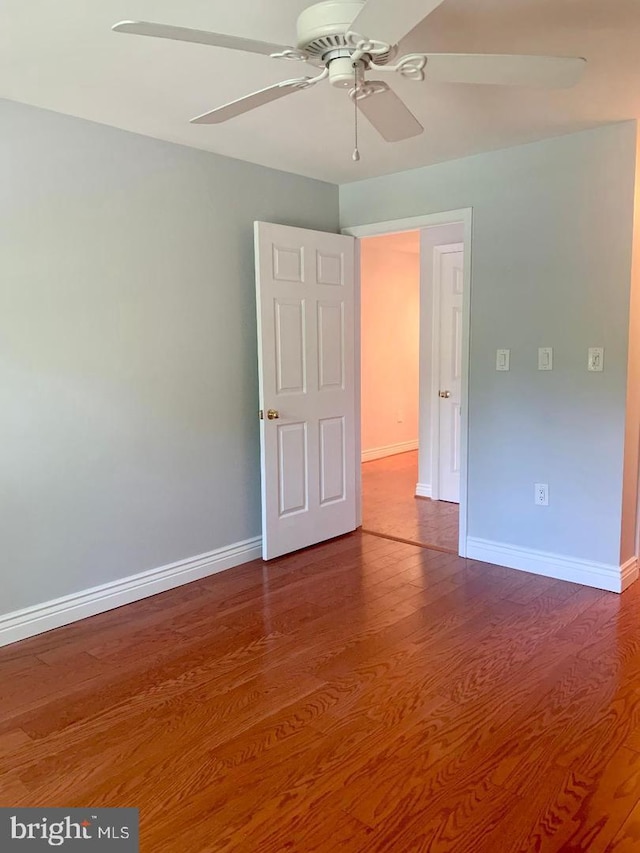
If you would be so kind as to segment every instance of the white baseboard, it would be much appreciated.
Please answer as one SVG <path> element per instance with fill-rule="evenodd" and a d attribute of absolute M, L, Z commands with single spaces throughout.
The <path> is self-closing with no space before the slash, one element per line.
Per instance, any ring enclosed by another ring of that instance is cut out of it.
<path fill-rule="evenodd" d="M 30 607 L 0 616 L 0 647 L 121 606 L 206 577 L 261 557 L 261 536 L 201 555 L 183 560 Z"/>
<path fill-rule="evenodd" d="M 467 558 L 593 587 L 609 591 L 620 593 L 638 577 L 638 560 L 634 558 L 623 565 L 607 564 L 571 558 L 551 553 L 522 548 L 472 537 L 467 537 Z"/>
<path fill-rule="evenodd" d="M 418 483 L 416 486 L 415 495 L 418 497 L 428 498 L 432 498 L 432 487 L 430 484 L 426 484 Z"/>
<path fill-rule="evenodd" d="M 621 592 L 628 588 L 631 584 L 637 580 L 639 576 L 639 562 L 638 557 L 632 557 L 620 567 L 621 574 L 622 586 Z"/>
<path fill-rule="evenodd" d="M 419 445 L 418 439 L 410 441 L 394 444 L 362 451 L 361 458 L 362 463 L 406 452 L 417 450 Z"/>

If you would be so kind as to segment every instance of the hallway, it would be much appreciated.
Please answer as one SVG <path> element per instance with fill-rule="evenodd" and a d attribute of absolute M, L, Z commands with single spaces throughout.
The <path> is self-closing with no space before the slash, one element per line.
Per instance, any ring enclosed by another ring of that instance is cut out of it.
<path fill-rule="evenodd" d="M 415 497 L 415 487 L 418 480 L 418 451 L 411 451 L 362 464 L 363 531 L 458 554 L 458 531 L 459 505 Z"/>

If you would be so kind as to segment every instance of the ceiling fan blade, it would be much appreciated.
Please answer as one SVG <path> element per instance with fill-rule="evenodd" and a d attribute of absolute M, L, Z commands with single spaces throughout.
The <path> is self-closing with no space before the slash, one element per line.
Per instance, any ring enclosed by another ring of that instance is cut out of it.
<path fill-rule="evenodd" d="M 263 89 L 191 119 L 191 123 L 198 124 L 214 124 L 221 123 L 245 113 L 265 104 L 276 100 L 308 87 L 309 83 L 313 78 L 303 78 L 296 80 L 289 80 Z"/>
<path fill-rule="evenodd" d="M 416 136 L 422 133 L 424 129 L 397 94 L 381 81 L 368 81 L 367 85 L 375 88 L 374 93 L 366 97 L 362 97 L 357 100 L 358 108 L 385 140 L 389 142 L 395 142 Z"/>
<path fill-rule="evenodd" d="M 558 88 L 565 88 L 575 85 L 581 77 L 586 67 L 586 60 L 579 58 L 515 55 L 434 54 L 427 54 L 427 64 L 425 70 L 427 80 L 439 82 L 506 85 Z"/>
<path fill-rule="evenodd" d="M 392 45 L 397 43 L 425 18 L 439 6 L 445 0 L 367 0 L 366 4 L 362 10 L 356 17 L 351 26 L 352 31 L 368 38 L 381 40 Z"/>
<path fill-rule="evenodd" d="M 206 31 L 157 23 L 138 21 L 124 21 L 114 25 L 111 30 L 118 32 L 196 43 L 267 55 L 278 53 L 293 49 L 285 46 Z"/>

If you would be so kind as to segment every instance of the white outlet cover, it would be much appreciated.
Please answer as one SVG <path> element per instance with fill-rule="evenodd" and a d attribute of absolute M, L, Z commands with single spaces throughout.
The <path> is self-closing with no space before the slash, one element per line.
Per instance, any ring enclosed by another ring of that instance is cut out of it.
<path fill-rule="evenodd" d="M 538 349 L 538 370 L 543 371 L 549 371 L 553 369 L 553 348 L 549 347 L 542 347 Z"/>
<path fill-rule="evenodd" d="M 604 368 L 604 347 L 591 347 L 588 351 L 588 370 L 591 372 L 602 372 Z"/>
<path fill-rule="evenodd" d="M 534 486 L 534 501 L 536 505 L 541 506 L 548 506 L 549 502 L 549 491 L 548 484 L 536 483 Z"/>
<path fill-rule="evenodd" d="M 496 371 L 510 371 L 510 349 L 498 349 L 496 353 Z"/>

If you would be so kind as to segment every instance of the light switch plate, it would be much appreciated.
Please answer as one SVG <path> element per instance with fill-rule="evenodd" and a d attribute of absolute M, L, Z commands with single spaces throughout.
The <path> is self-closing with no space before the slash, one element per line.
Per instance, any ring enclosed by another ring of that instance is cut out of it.
<path fill-rule="evenodd" d="M 588 370 L 591 372 L 602 372 L 604 367 L 604 348 L 600 347 L 591 347 L 588 351 Z"/>
<path fill-rule="evenodd" d="M 549 371 L 553 369 L 553 348 L 549 347 L 543 347 L 538 349 L 538 370 L 543 371 Z"/>
<path fill-rule="evenodd" d="M 510 349 L 498 349 L 496 355 L 496 371 L 510 371 Z"/>

